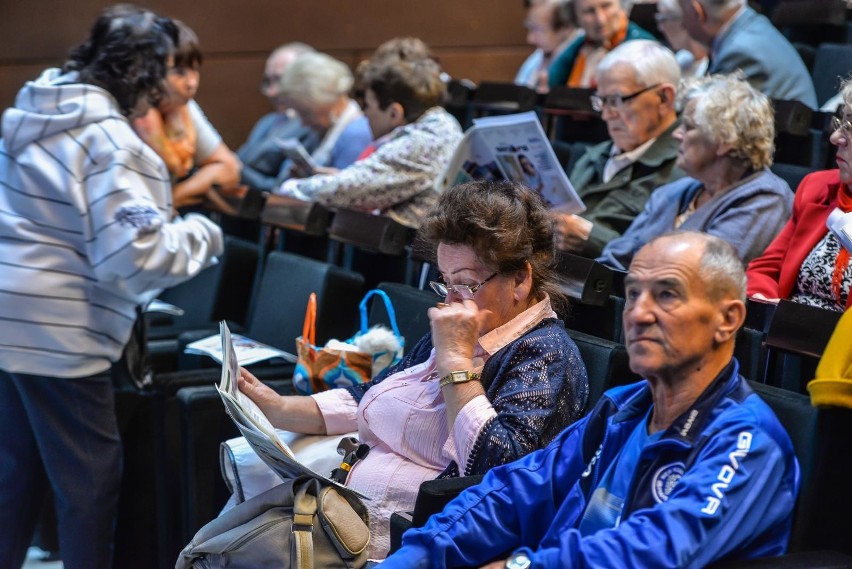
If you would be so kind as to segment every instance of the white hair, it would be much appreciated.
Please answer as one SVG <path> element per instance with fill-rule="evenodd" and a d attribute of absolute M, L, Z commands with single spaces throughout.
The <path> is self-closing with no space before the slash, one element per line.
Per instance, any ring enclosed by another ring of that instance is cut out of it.
<path fill-rule="evenodd" d="M 353 75 L 348 66 L 326 54 L 315 52 L 309 52 L 299 56 L 287 67 L 280 79 L 280 95 L 286 97 L 311 104 L 323 105 L 333 103 L 351 90 L 354 82 Z"/>
<path fill-rule="evenodd" d="M 636 81 L 640 84 L 647 87 L 657 84 L 665 83 L 673 85 L 676 90 L 681 78 L 681 69 L 672 51 L 653 40 L 638 39 L 624 42 L 604 56 L 596 70 L 598 84 L 603 75 L 617 65 L 622 64 L 630 66 L 634 70 Z"/>
<path fill-rule="evenodd" d="M 693 119 L 700 131 L 717 144 L 728 144 L 731 148 L 729 155 L 757 170 L 769 167 L 773 161 L 775 129 L 773 108 L 769 98 L 749 84 L 740 73 L 727 75 L 713 75 L 685 80 L 680 89 L 684 108 L 690 100 L 695 100 Z"/>

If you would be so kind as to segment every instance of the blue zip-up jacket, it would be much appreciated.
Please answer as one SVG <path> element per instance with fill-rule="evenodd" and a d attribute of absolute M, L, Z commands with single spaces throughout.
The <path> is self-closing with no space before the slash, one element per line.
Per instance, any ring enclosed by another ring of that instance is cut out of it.
<path fill-rule="evenodd" d="M 695 403 L 664 432 L 660 439 L 644 448 L 623 509 L 620 526 L 583 537 L 577 529 L 592 492 L 639 422 L 644 419 L 653 401 L 647 381 L 609 390 L 587 417 L 566 429 L 549 446 L 518 461 L 489 471 L 482 483 L 462 493 L 423 527 L 405 533 L 402 548 L 383 563 L 382 569 L 410 569 L 479 566 L 491 560 L 504 558 L 514 551 L 523 551 L 532 559 L 532 569 L 558 567 L 702 567 L 715 560 L 755 558 L 785 553 L 799 484 L 799 469 L 789 437 L 769 407 L 750 389 L 733 359 Z"/>

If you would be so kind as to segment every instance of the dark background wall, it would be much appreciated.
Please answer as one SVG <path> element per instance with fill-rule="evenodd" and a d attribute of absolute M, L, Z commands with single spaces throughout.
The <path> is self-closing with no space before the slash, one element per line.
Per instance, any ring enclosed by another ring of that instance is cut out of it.
<path fill-rule="evenodd" d="M 160 13 L 184 20 L 199 34 L 205 55 L 198 101 L 231 148 L 239 146 L 258 117 L 269 111 L 267 101 L 257 92 L 265 59 L 273 48 L 288 41 L 304 41 L 354 66 L 380 43 L 395 36 L 407 35 L 418 36 L 430 45 L 446 71 L 456 78 L 509 81 L 531 48 L 524 44 L 522 0 L 431 0 L 427 2 L 412 0 L 216 0 L 203 2 L 151 0 L 137 2 Z M 0 0 L 0 108 L 9 107 L 22 83 L 37 76 L 43 68 L 62 63 L 69 48 L 83 40 L 100 9 L 111 3 L 101 0 Z"/>

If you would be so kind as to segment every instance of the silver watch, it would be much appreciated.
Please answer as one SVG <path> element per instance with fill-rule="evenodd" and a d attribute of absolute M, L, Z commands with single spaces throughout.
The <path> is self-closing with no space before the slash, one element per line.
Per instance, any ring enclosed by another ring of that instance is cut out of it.
<path fill-rule="evenodd" d="M 505 569 L 528 569 L 531 565 L 531 560 L 526 554 L 522 553 L 515 553 L 508 558 L 505 564 Z"/>

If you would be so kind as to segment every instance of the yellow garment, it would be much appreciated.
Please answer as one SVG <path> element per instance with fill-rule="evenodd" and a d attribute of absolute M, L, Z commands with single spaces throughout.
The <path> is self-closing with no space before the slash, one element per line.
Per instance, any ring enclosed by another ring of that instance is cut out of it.
<path fill-rule="evenodd" d="M 821 358 L 816 371 L 816 378 L 807 385 L 811 398 L 812 406 L 838 406 L 852 408 L 852 310 L 847 310 L 839 321 Z"/>

